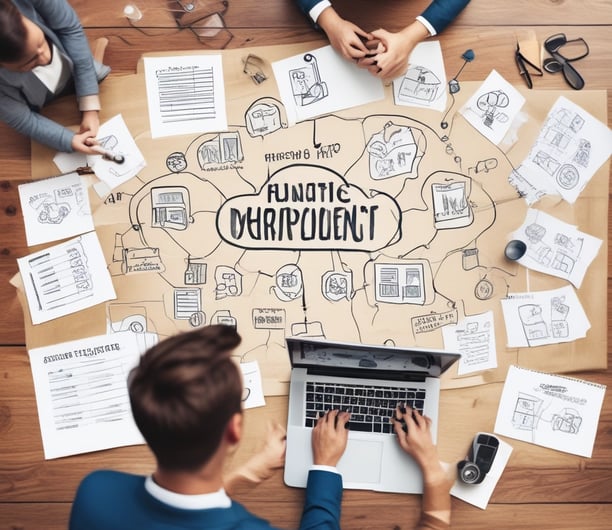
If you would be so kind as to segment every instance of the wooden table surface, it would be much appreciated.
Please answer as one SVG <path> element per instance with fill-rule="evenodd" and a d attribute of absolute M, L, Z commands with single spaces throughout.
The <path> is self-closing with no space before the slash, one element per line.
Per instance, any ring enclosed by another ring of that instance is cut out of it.
<path fill-rule="evenodd" d="M 16 258 L 28 254 L 16 184 L 30 179 L 30 142 L 0 124 L 0 215 L 2 219 L 0 250 L 0 303 L 4 316 L 0 322 L 0 357 L 2 381 L 0 388 L 0 529 L 65 529 L 75 488 L 86 473 L 97 468 L 113 468 L 143 474 L 152 471 L 153 460 L 145 446 L 128 447 L 48 461 L 44 461 L 30 369 L 26 351 L 22 313 L 13 287 L 7 282 L 17 271 Z M 453 503 L 453 527 L 467 529 L 610 529 L 612 523 L 612 399 L 609 391 L 604 400 L 593 456 L 587 459 L 508 439 L 515 450 L 485 512 L 454 498 Z M 586 88 L 608 90 L 612 87 L 612 5 L 610 0 L 513 0 L 473 0 L 463 14 L 439 38 L 444 53 L 447 75 L 451 78 L 463 64 L 460 55 L 468 48 L 475 50 L 476 58 L 461 74 L 460 80 L 483 80 L 493 68 L 513 84 L 523 85 L 512 56 L 517 40 L 534 33 L 541 42 L 548 36 L 563 31 L 569 38 L 584 37 L 590 46 L 590 55 L 575 65 L 586 80 Z M 71 0 L 91 41 L 105 35 L 109 40 L 105 62 L 113 67 L 112 76 L 134 73 L 138 58 L 145 52 L 215 48 L 198 42 L 189 30 L 177 28 L 172 11 L 178 4 L 161 0 L 136 0 L 144 15 L 135 28 L 123 17 L 124 0 L 97 2 Z M 316 41 L 326 44 L 290 0 L 229 0 L 223 19 L 233 37 L 227 47 L 232 48 Z M 492 431 L 502 386 L 501 382 L 470 388 L 442 391 L 439 442 L 441 459 L 453 463 L 463 458 L 475 431 Z M 349 491 L 344 494 L 342 527 L 348 529 L 409 529 L 418 517 L 421 496 Z M 266 483 L 237 497 L 250 509 L 281 527 L 294 528 L 299 520 L 303 491 L 284 486 L 281 471 Z M 427 6 L 427 0 L 396 1 L 336 0 L 335 8 L 368 31 L 382 26 L 393 32 L 409 22 Z M 268 420 L 286 421 L 286 397 L 267 398 L 267 406 L 246 412 L 246 437 L 231 465 L 240 464 L 258 445 Z M 561 75 L 546 75 L 535 80 L 535 90 L 567 89 Z M 607 370 L 574 374 L 591 381 L 612 385 L 612 377 Z M 203 0 L 198 2 L 212 13 L 224 9 L 223 2 Z M 610 281 L 608 272 L 607 307 L 610 316 Z"/>

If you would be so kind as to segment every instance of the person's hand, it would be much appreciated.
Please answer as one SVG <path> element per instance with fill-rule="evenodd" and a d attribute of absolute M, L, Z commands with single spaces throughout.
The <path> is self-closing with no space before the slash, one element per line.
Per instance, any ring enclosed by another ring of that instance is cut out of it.
<path fill-rule="evenodd" d="M 354 24 L 340 17 L 332 7 L 327 7 L 318 17 L 317 22 L 326 34 L 330 42 L 331 46 L 347 60 L 358 60 L 369 54 L 369 50 L 364 43 L 364 41 L 372 40 L 372 36 Z"/>
<path fill-rule="evenodd" d="M 443 469 L 438 458 L 437 449 L 433 442 L 431 431 L 431 419 L 422 415 L 415 409 L 398 405 L 394 415 L 391 419 L 400 447 L 418 463 L 423 473 L 424 480 L 428 483 L 447 480 L 446 473 Z"/>
<path fill-rule="evenodd" d="M 98 144 L 96 138 L 99 128 L 99 116 L 98 111 L 84 111 L 82 114 L 82 118 L 79 130 L 73 137 L 72 142 L 72 146 L 73 150 L 90 155 L 99 154 L 91 147 Z"/>
<path fill-rule="evenodd" d="M 312 440 L 313 462 L 316 465 L 325 465 L 335 467 L 346 449 L 348 438 L 348 431 L 346 425 L 350 418 L 350 413 L 336 410 L 331 410 L 318 418 L 315 426 L 312 432 Z"/>
<path fill-rule="evenodd" d="M 256 482 L 260 482 L 270 477 L 276 469 L 284 467 L 286 448 L 286 431 L 278 422 L 269 422 L 267 426 L 266 438 L 262 447 L 254 456 L 250 458 L 240 471 L 248 478 Z"/>
<path fill-rule="evenodd" d="M 429 32 L 424 25 L 417 21 L 397 33 L 392 33 L 383 29 L 379 29 L 372 32 L 373 42 L 378 41 L 381 45 L 382 51 L 377 53 L 372 57 L 365 57 L 359 61 L 359 65 L 366 68 L 374 75 L 386 81 L 390 81 L 404 74 L 408 67 L 408 60 L 411 53 L 415 46 L 429 36 Z"/>

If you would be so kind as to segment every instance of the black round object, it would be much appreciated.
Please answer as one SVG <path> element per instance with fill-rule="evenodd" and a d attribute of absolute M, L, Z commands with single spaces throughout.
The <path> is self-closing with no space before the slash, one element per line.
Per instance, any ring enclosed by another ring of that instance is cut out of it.
<path fill-rule="evenodd" d="M 521 258 L 525 253 L 527 249 L 527 245 L 523 241 L 519 240 L 512 240 L 507 243 L 504 252 L 507 259 L 513 260 L 517 260 Z"/>
<path fill-rule="evenodd" d="M 465 483 L 469 484 L 473 484 L 478 482 L 481 474 L 480 468 L 476 464 L 472 462 L 467 461 L 463 461 L 458 464 L 459 476 L 460 480 Z"/>

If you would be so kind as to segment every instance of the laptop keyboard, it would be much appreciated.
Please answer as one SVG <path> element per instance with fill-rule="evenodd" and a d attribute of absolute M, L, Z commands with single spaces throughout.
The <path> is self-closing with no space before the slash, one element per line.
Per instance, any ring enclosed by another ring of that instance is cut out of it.
<path fill-rule="evenodd" d="M 337 409 L 350 412 L 349 429 L 355 431 L 385 433 L 393 433 L 393 426 L 389 420 L 399 403 L 418 410 L 422 415 L 426 393 L 425 389 L 390 387 L 378 387 L 370 385 L 323 383 L 307 382 L 306 387 L 306 410 L 305 427 L 313 427 L 316 422 L 317 415 L 332 409 Z"/>

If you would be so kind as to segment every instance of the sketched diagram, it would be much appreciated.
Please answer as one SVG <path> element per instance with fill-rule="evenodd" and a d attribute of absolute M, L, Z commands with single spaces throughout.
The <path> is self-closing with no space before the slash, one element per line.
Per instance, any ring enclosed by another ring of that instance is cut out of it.
<path fill-rule="evenodd" d="M 433 177 L 437 182 L 431 183 L 431 189 L 433 205 L 433 216 L 436 229 L 441 229 L 458 228 L 468 226 L 473 220 L 473 213 L 468 201 L 470 190 L 470 180 L 457 180 L 452 177 L 441 179 L 442 175 Z"/>
<path fill-rule="evenodd" d="M 183 230 L 187 228 L 190 215 L 189 206 L 189 191 L 186 187 L 178 186 L 173 187 L 158 187 L 152 188 L 150 194 L 151 198 L 152 226 L 166 229 Z"/>
<path fill-rule="evenodd" d="M 483 124 L 489 128 L 493 128 L 495 122 L 504 123 L 508 121 L 508 115 L 499 110 L 509 106 L 510 101 L 506 93 L 501 90 L 495 90 L 481 95 L 477 100 L 476 105 L 478 109 L 482 112 Z"/>
<path fill-rule="evenodd" d="M 518 307 L 519 318 L 527 340 L 530 345 L 535 341 L 545 339 L 549 337 L 548 328 L 543 317 L 543 311 L 541 306 L 537 304 L 525 304 Z"/>
<path fill-rule="evenodd" d="M 221 133 L 213 139 L 202 143 L 197 150 L 198 163 L 203 170 L 207 164 L 220 164 L 240 162 L 244 160 L 244 156 L 242 150 L 242 146 L 238 132 L 229 132 L 227 133 Z"/>
<path fill-rule="evenodd" d="M 421 103 L 430 103 L 436 99 L 441 86 L 441 81 L 434 73 L 424 66 L 415 65 L 411 65 L 402 80 L 398 94 L 399 101 L 404 102 L 410 102 L 415 101 Z"/>
<path fill-rule="evenodd" d="M 287 128 L 287 121 L 284 115 L 284 108 L 282 104 L 273 98 L 264 98 L 254 102 L 247 110 L 245 116 L 245 121 L 247 132 L 251 137 L 264 136 L 272 133 L 282 128 Z"/>
<path fill-rule="evenodd" d="M 289 71 L 290 84 L 296 105 L 301 106 L 306 106 L 317 102 L 328 96 L 328 88 L 326 83 L 321 80 L 316 58 L 313 54 L 307 53 L 303 58 L 305 65 L 299 68 L 295 69 Z"/>
<path fill-rule="evenodd" d="M 582 418 L 580 414 L 577 410 L 570 408 L 563 408 L 562 410 L 552 415 L 552 430 L 570 434 L 578 434 L 582 422 Z"/>
<path fill-rule="evenodd" d="M 573 189 L 579 183 L 580 175 L 577 166 L 584 168 L 588 167 L 591 151 L 591 143 L 586 138 L 578 137 L 586 121 L 580 115 L 565 108 L 559 108 L 549 117 L 543 127 L 538 141 L 542 144 L 533 156 L 532 161 L 549 175 L 554 178 L 560 187 L 566 190 Z M 566 153 L 570 150 L 575 145 L 573 155 L 568 158 Z"/>
<path fill-rule="evenodd" d="M 37 213 L 37 221 L 42 224 L 60 224 L 70 213 L 72 209 L 68 202 L 59 202 L 58 198 L 53 196 L 48 193 L 43 193 L 31 198 L 28 205 L 33 208 Z M 72 196 L 72 190 L 66 187 L 65 192 Z M 56 196 L 63 190 L 55 190 Z"/>
<path fill-rule="evenodd" d="M 543 401 L 538 397 L 521 392 L 519 392 L 516 401 L 512 416 L 512 423 L 515 428 L 522 430 L 534 431 L 537 427 L 540 419 L 540 415 Z"/>
<path fill-rule="evenodd" d="M 366 147 L 369 157 L 369 164 L 370 176 L 376 180 L 385 179 L 401 175 L 414 179 L 418 177 L 418 165 L 426 150 L 426 141 L 422 131 L 405 126 L 397 125 L 390 121 L 385 124 L 383 130 L 372 135 Z"/>
<path fill-rule="evenodd" d="M 376 301 L 398 304 L 417 304 L 422 305 L 425 301 L 424 276 L 424 269 L 423 265 L 419 263 L 411 264 L 377 263 L 373 266 L 375 271 Z"/>

